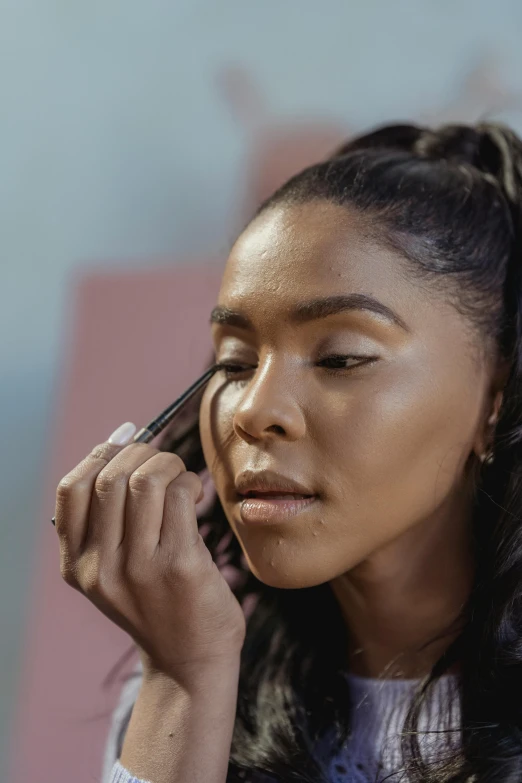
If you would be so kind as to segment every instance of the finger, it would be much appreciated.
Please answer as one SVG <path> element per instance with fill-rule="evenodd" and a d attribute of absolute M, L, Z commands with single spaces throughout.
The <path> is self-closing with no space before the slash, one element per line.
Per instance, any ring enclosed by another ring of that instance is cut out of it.
<path fill-rule="evenodd" d="M 70 559 L 76 558 L 80 551 L 87 530 L 89 511 L 94 484 L 99 473 L 125 446 L 121 443 L 117 444 L 107 441 L 95 446 L 89 454 L 71 471 L 63 477 L 57 488 L 55 513 L 56 523 L 55 527 L 58 534 L 63 555 Z"/>
<path fill-rule="evenodd" d="M 121 545 L 125 535 L 126 517 L 128 501 L 129 481 L 134 472 L 139 469 L 154 456 L 160 453 L 159 450 L 143 443 L 131 443 L 124 449 L 99 472 L 94 485 L 86 535 L 81 551 L 96 549 L 114 553 Z"/>
<path fill-rule="evenodd" d="M 128 556 L 138 553 L 150 557 L 154 554 L 159 544 L 164 512 L 165 498 L 167 487 L 181 476 L 187 474 L 186 468 L 181 458 L 176 454 L 168 452 L 160 452 L 151 458 L 131 475 L 129 482 L 126 512 L 125 534 L 122 546 L 126 551 Z M 194 473 L 195 480 L 201 481 Z"/>
<path fill-rule="evenodd" d="M 202 484 L 201 480 L 197 474 L 189 471 L 180 475 L 166 487 L 164 508 L 160 539 L 160 549 L 164 551 L 169 558 L 181 556 L 185 553 L 189 552 L 199 539 L 199 531 L 195 506 L 201 496 Z"/>

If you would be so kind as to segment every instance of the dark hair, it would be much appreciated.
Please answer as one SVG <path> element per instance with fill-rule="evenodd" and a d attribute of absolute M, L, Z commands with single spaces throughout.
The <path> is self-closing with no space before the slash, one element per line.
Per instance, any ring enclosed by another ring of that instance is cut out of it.
<path fill-rule="evenodd" d="M 259 207 L 254 217 L 277 205 L 324 200 L 356 210 L 370 237 L 400 251 L 410 272 L 428 286 L 436 286 L 468 320 L 482 350 L 494 350 L 509 361 L 510 371 L 493 439 L 493 462 L 475 465 L 473 538 L 476 567 L 474 586 L 459 618 L 458 636 L 415 690 L 401 739 L 406 776 L 415 783 L 513 782 L 522 780 L 522 256 L 522 143 L 511 130 L 495 123 L 472 126 L 447 125 L 435 130 L 409 125 L 388 125 L 347 142 L 326 159 L 295 175 Z M 251 594 L 257 602 L 247 621 L 247 635 L 242 655 L 237 712 L 227 782 L 257 781 L 263 771 L 277 781 L 327 782 L 327 767 L 317 752 L 322 741 L 327 762 L 350 736 L 352 704 L 345 672 L 348 631 L 328 583 L 305 589 L 279 589 L 264 585 L 245 568 L 238 541 L 230 536 L 225 551 L 230 563 L 243 574 L 243 582 L 233 590 L 241 603 Z M 461 706 L 462 748 L 441 761 L 428 763 L 421 756 L 416 728 L 421 706 L 429 698 L 433 683 L 455 663 L 460 662 L 458 681 Z M 197 406 L 193 407 L 183 433 L 168 430 L 159 448 L 180 454 L 188 470 L 201 472 L 205 467 L 200 438 Z M 231 531 L 218 498 L 198 524 L 210 526 L 205 541 L 213 557 Z"/>

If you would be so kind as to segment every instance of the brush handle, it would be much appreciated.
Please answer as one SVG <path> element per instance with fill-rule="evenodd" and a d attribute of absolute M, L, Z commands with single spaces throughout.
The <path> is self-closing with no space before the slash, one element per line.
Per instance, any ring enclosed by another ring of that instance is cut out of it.
<path fill-rule="evenodd" d="M 134 443 L 140 442 L 141 443 L 148 443 L 155 437 L 155 433 L 146 427 L 141 429 L 134 435 L 133 440 Z"/>

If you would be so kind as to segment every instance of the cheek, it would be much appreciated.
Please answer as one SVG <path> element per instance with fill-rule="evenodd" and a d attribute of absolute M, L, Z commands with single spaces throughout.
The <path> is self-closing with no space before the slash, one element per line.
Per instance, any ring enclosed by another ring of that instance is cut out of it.
<path fill-rule="evenodd" d="M 232 426 L 233 412 L 230 405 L 228 409 L 223 401 L 212 389 L 210 383 L 203 394 L 199 414 L 199 424 L 202 450 L 207 467 L 211 475 L 218 494 L 226 479 L 225 475 L 228 447 L 233 431 Z"/>
<path fill-rule="evenodd" d="M 352 395 L 342 417 L 337 415 L 324 424 L 322 437 L 329 464 L 322 469 L 332 473 L 324 478 L 331 494 L 340 505 L 357 510 L 358 523 L 366 527 L 382 526 L 381 531 L 408 527 L 431 513 L 445 498 L 459 478 L 471 448 L 480 413 L 480 393 L 473 394 L 473 385 L 456 371 L 447 377 L 439 373 L 435 379 L 431 373 L 402 372 L 379 378 L 379 387 L 362 394 Z"/>
<path fill-rule="evenodd" d="M 202 397 L 199 414 L 199 425 L 202 450 L 207 467 L 212 475 L 213 469 L 212 465 L 215 463 L 217 454 L 216 445 L 220 441 L 217 437 L 215 420 L 212 415 L 212 409 L 215 404 L 213 401 L 212 395 L 208 393 L 209 389 L 207 386 Z"/>

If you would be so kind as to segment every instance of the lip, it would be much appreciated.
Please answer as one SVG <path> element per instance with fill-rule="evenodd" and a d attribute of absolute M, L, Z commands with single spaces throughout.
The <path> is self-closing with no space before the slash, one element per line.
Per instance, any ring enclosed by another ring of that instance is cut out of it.
<path fill-rule="evenodd" d="M 318 500 L 318 495 L 306 498 L 289 500 L 282 498 L 263 499 L 259 497 L 247 498 L 243 498 L 238 501 L 239 509 L 239 513 L 242 521 L 247 525 L 253 525 L 274 524 L 283 523 L 301 514 L 305 514 Z"/>
<path fill-rule="evenodd" d="M 314 490 L 295 480 L 271 470 L 256 471 L 248 470 L 244 470 L 237 478 L 235 482 L 235 490 L 240 495 L 244 495 L 250 492 L 266 493 L 267 492 L 300 494 L 305 495 L 315 495 Z"/>

